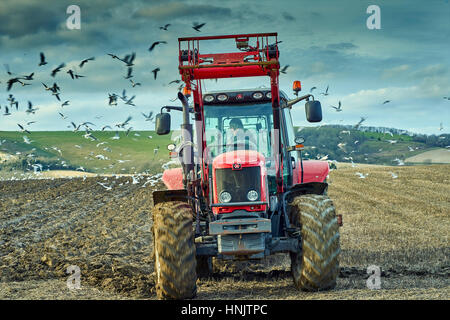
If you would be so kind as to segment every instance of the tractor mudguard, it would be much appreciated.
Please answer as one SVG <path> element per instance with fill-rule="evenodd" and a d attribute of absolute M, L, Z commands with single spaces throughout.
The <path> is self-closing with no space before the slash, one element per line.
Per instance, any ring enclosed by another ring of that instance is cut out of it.
<path fill-rule="evenodd" d="M 329 166 L 327 161 L 311 160 L 303 161 L 303 181 L 301 181 L 301 167 L 300 163 L 296 166 L 297 174 L 295 175 L 297 179 L 294 180 L 294 184 L 298 183 L 319 182 L 324 182 L 329 172 Z"/>
<path fill-rule="evenodd" d="M 307 182 L 309 183 L 297 184 L 295 185 L 290 188 L 286 194 L 287 199 L 289 203 L 294 197 L 301 195 L 308 194 L 316 194 L 320 195 L 324 193 L 328 186 L 328 184 L 323 182 Z"/>
<path fill-rule="evenodd" d="M 172 190 L 154 191 L 153 194 L 153 198 L 154 206 L 155 206 L 159 203 L 164 202 L 175 201 L 179 201 L 188 202 L 189 196 L 188 198 L 187 190 L 183 189 L 179 189 L 181 190 Z"/>
<path fill-rule="evenodd" d="M 175 190 L 184 189 L 183 180 L 183 173 L 182 168 L 172 168 L 174 169 L 170 169 L 164 170 L 163 174 L 162 179 L 166 187 L 170 190 Z"/>

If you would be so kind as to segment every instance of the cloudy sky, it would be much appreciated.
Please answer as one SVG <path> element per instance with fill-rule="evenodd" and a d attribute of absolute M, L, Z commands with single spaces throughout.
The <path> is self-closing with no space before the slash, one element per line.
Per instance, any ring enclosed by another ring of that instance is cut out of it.
<path fill-rule="evenodd" d="M 362 116 L 367 118 L 365 125 L 393 127 L 421 133 L 436 134 L 450 131 L 450 101 L 442 97 L 450 97 L 450 5 L 448 0 L 353 1 L 349 0 L 334 1 L 278 0 L 243 1 L 239 0 L 178 1 L 158 0 L 107 0 L 91 1 L 41 0 L 0 0 L 0 130 L 18 130 L 17 123 L 36 121 L 29 130 L 66 130 L 71 121 L 78 123 L 89 120 L 99 127 L 124 121 L 130 114 L 133 118 L 130 125 L 136 130 L 154 130 L 154 125 L 145 121 L 141 113 L 158 112 L 161 106 L 178 103 L 169 101 L 177 94 L 176 85 L 167 83 L 180 77 L 178 71 L 178 37 L 265 32 L 279 32 L 281 66 L 289 65 L 287 73 L 280 76 L 281 89 L 292 97 L 291 85 L 294 80 L 301 80 L 305 94 L 313 86 L 319 88 L 313 92 L 322 101 L 325 124 L 356 124 Z M 232 80 L 204 81 L 207 90 L 247 88 L 270 84 L 268 78 L 241 78 Z M 143 84 L 133 88 L 129 80 L 123 79 L 127 69 L 122 62 L 113 59 L 106 53 L 113 53 L 122 57 L 136 51 L 133 80 Z M 81 8 L 81 30 L 67 29 L 67 7 L 74 4 Z M 108 93 L 120 94 L 125 88 L 129 97 L 136 95 L 134 108 L 121 103 L 114 107 L 108 105 Z M 371 14 L 366 12 L 370 4 L 380 7 L 381 29 L 368 29 L 366 22 Z M 14 85 L 10 92 L 5 89 L 9 78 L 32 73 L 36 74 L 30 86 Z M 63 107 L 40 83 L 51 85 L 56 81 L 61 88 L 61 101 L 69 100 L 71 105 Z M 9 93 L 19 101 L 19 110 L 12 109 L 10 116 L 3 116 Z M 302 104 L 294 107 L 295 125 L 307 125 Z M 64 62 L 67 66 L 54 78 L 50 77 L 51 70 Z M 69 68 L 86 77 L 73 81 L 66 72 Z M 25 112 L 28 100 L 40 109 L 33 115 Z M 38 67 L 40 51 L 45 53 L 47 65 Z M 96 60 L 88 62 L 82 69 L 78 67 L 81 60 L 94 56 Z M 166 41 L 151 52 L 147 50 L 154 41 Z M 192 27 L 193 22 L 206 23 L 199 33 Z M 329 106 L 337 105 L 339 100 L 342 104 L 343 112 L 336 112 Z M 155 81 L 151 71 L 157 67 L 161 69 Z M 330 95 L 325 97 L 319 94 L 328 86 Z M 166 32 L 160 29 L 166 22 L 171 24 Z M 234 43 L 229 43 L 228 50 L 235 50 Z M 68 117 L 64 120 L 60 117 L 59 112 Z M 6 63 L 12 75 L 7 75 Z M 444 131 L 438 130 L 442 121 Z M 223 47 L 210 49 L 220 51 Z"/>

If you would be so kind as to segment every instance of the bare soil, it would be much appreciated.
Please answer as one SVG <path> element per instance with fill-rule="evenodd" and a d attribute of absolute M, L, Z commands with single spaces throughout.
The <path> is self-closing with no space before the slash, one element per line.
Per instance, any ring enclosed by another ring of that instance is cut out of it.
<path fill-rule="evenodd" d="M 308 293 L 296 291 L 290 273 L 290 261 L 287 255 L 276 255 L 257 262 L 215 262 L 213 276 L 198 280 L 198 299 L 450 299 L 450 248 L 448 239 L 450 227 L 450 165 L 402 167 L 348 167 L 338 165 L 338 169 L 331 172 L 329 179 L 329 195 L 334 201 L 337 212 L 343 215 L 344 224 L 341 228 L 341 267 L 336 288 L 326 292 Z M 156 299 L 153 262 L 151 258 L 152 248 L 151 219 L 152 191 L 165 188 L 161 182 L 147 181 L 152 177 L 87 177 L 14 181 L 0 181 L 0 299 Z M 381 290 L 367 289 L 367 268 L 370 264 L 381 267 Z M 71 265 L 77 265 L 81 271 L 81 290 L 68 290 L 66 268 Z M 370 174 L 362 180 L 355 172 Z"/>

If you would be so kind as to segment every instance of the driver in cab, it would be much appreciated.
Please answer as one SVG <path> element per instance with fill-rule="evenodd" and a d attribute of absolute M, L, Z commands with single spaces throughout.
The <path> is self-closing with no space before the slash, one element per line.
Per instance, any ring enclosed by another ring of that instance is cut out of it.
<path fill-rule="evenodd" d="M 253 134 L 248 130 L 244 129 L 243 125 L 241 120 L 237 118 L 233 118 L 229 124 L 229 129 L 227 133 L 227 151 L 242 149 L 251 150 L 256 150 L 256 140 Z"/>

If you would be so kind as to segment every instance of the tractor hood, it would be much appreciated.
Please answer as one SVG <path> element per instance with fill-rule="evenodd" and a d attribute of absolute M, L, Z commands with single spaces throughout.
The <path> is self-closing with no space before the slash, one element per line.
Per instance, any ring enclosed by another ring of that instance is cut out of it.
<path fill-rule="evenodd" d="M 213 161 L 213 168 L 217 169 L 221 169 L 230 168 L 234 170 L 239 170 L 241 167 L 258 166 L 265 168 L 265 158 L 262 154 L 257 151 L 253 150 L 236 150 L 223 153 L 216 157 Z"/>
<path fill-rule="evenodd" d="M 215 206 L 212 213 L 229 213 L 236 210 L 259 211 L 265 211 L 267 198 L 267 174 L 265 157 L 259 152 L 252 150 L 236 150 L 221 154 L 213 160 L 213 202 Z"/>

